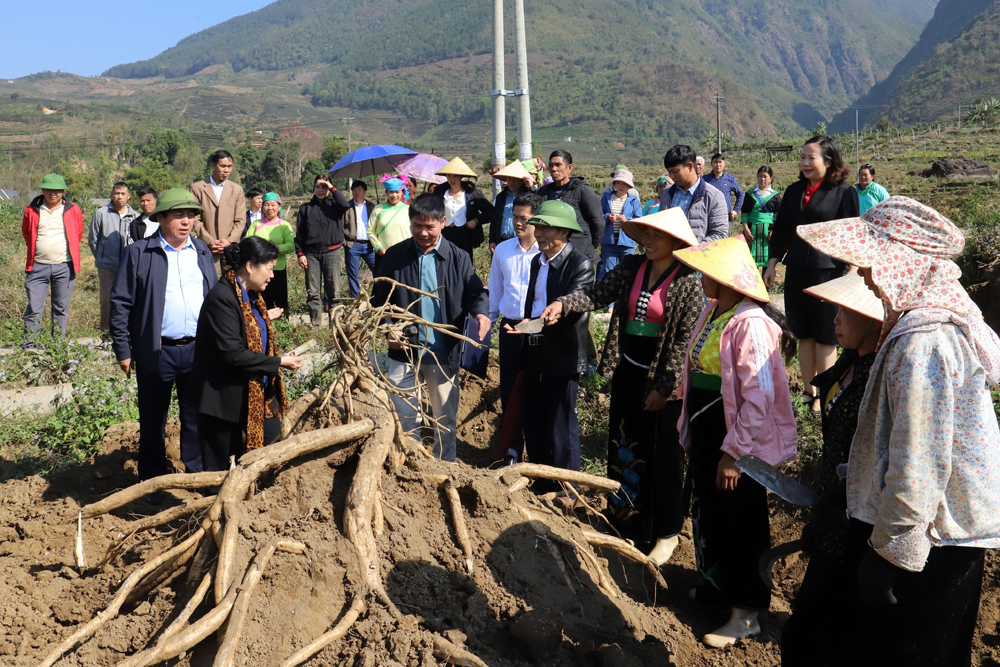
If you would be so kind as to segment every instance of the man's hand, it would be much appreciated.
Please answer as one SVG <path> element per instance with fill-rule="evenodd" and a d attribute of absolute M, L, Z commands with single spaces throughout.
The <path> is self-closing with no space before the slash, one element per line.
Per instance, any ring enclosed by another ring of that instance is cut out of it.
<path fill-rule="evenodd" d="M 223 250 L 230 245 L 231 245 L 231 242 L 227 239 L 220 239 L 215 243 L 219 244 L 220 248 Z"/>
<path fill-rule="evenodd" d="M 283 314 L 283 308 L 278 307 L 267 310 L 269 319 L 273 321 L 278 318 Z"/>
<path fill-rule="evenodd" d="M 742 225 L 743 229 L 743 233 L 745 238 L 752 241 L 755 238 L 751 232 L 749 226 L 745 223 Z"/>
<path fill-rule="evenodd" d="M 479 323 L 478 339 L 481 341 L 484 340 L 492 325 L 489 317 L 483 314 L 477 314 L 474 319 Z"/>
<path fill-rule="evenodd" d="M 131 358 L 126 358 L 128 359 L 119 360 L 119 365 L 122 370 L 126 375 L 127 378 L 130 378 L 131 372 Z"/>
<path fill-rule="evenodd" d="M 735 490 L 738 479 L 741 473 L 735 464 L 735 459 L 727 453 L 723 453 L 718 467 L 716 485 L 719 490 Z"/>
<path fill-rule="evenodd" d="M 389 349 L 398 350 L 406 349 L 408 346 L 400 332 L 391 330 L 386 333 L 387 344 Z"/>
<path fill-rule="evenodd" d="M 495 253 L 496 245 L 497 244 L 491 243 L 490 242 L 489 247 L 491 254 Z"/>
<path fill-rule="evenodd" d="M 221 246 L 221 240 L 216 240 L 211 243 L 209 247 L 212 254 L 218 255 L 222 254 L 225 246 Z"/>
<path fill-rule="evenodd" d="M 732 210 L 731 212 L 730 210 L 730 220 L 734 222 L 738 220 L 739 220 L 740 213 L 736 210 Z"/>
<path fill-rule="evenodd" d="M 308 259 L 303 255 L 298 256 L 298 263 L 300 267 L 305 271 L 308 267 Z"/>
<path fill-rule="evenodd" d="M 650 391 L 646 398 L 644 406 L 644 411 L 658 411 L 663 409 L 667 402 L 667 396 L 654 389 Z"/>
<path fill-rule="evenodd" d="M 547 326 L 555 323 L 562 316 L 563 308 L 563 303 L 556 301 L 549 304 L 543 311 L 541 317 L 545 318 Z"/>

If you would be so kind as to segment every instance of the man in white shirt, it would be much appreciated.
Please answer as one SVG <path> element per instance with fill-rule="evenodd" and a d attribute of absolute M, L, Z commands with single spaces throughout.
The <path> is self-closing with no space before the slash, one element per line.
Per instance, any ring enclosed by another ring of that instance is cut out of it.
<path fill-rule="evenodd" d="M 373 275 L 375 270 L 375 251 L 368 234 L 368 223 L 375 205 L 366 199 L 367 185 L 364 181 L 355 181 L 351 187 L 352 197 L 344 217 L 344 249 L 346 270 L 351 297 L 356 298 L 360 292 L 360 282 L 359 275 L 361 259 L 363 260 Z"/>
<path fill-rule="evenodd" d="M 498 244 L 493 255 L 488 285 L 489 297 L 489 317 L 492 322 L 501 321 L 501 326 L 498 340 L 499 354 L 501 405 L 505 420 L 509 414 L 508 405 L 521 368 L 523 336 L 509 333 L 503 325 L 514 326 L 523 319 L 532 258 L 540 252 L 534 234 L 534 226 L 528 223 L 543 202 L 542 198 L 531 192 L 523 192 L 513 200 L 513 225 L 515 236 Z M 517 462 L 523 448 L 523 430 L 519 422 L 505 452 L 499 452 L 503 457 L 504 464 L 509 465 Z M 519 416 L 519 409 L 509 413 Z"/>

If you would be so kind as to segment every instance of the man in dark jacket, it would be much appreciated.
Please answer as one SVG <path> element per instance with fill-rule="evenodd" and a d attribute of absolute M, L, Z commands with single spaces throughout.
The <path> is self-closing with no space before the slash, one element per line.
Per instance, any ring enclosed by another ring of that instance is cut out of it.
<path fill-rule="evenodd" d="M 328 301 L 340 297 L 341 255 L 339 251 L 344 241 L 344 216 L 349 208 L 349 203 L 342 193 L 334 188 L 325 173 L 315 177 L 313 198 L 298 209 L 295 241 L 295 249 L 299 264 L 305 271 L 305 281 L 310 319 L 313 326 L 319 326 L 322 310 L 321 287 Z"/>
<path fill-rule="evenodd" d="M 425 194 L 414 199 L 409 208 L 412 241 L 403 241 L 388 248 L 377 270 L 377 274 L 422 291 L 439 294 L 439 299 L 432 299 L 400 287 L 391 291 L 391 303 L 420 316 L 429 322 L 454 325 L 458 331 L 465 331 L 465 317 L 472 316 L 479 324 L 479 339 L 484 339 L 491 325 L 487 312 L 489 308 L 487 292 L 473 270 L 469 255 L 441 236 L 446 221 L 443 199 L 432 194 Z M 438 427 L 435 435 L 434 456 L 447 461 L 455 461 L 457 414 L 459 400 L 458 375 L 460 348 L 458 340 L 426 326 L 415 326 L 402 336 L 388 336 L 389 356 L 388 380 L 402 389 L 413 390 L 418 382 L 424 383 Z M 392 400 L 405 431 L 417 429 L 417 409 L 420 398 L 392 396 Z M 371 301 L 376 308 L 382 305 L 390 298 L 390 286 L 382 282 L 375 284 Z"/>
<path fill-rule="evenodd" d="M 538 190 L 538 194 L 546 200 L 562 200 L 574 209 L 579 229 L 570 234 L 569 243 L 587 257 L 593 263 L 596 257 L 596 250 L 604 233 L 605 221 L 601 208 L 600 199 L 596 192 L 588 185 L 586 179 L 572 176 L 573 158 L 566 150 L 555 150 L 549 157 L 549 170 L 553 181 Z"/>
<path fill-rule="evenodd" d="M 196 388 L 191 379 L 198 319 L 205 296 L 217 280 L 211 251 L 208 244 L 191 236 L 202 207 L 190 192 L 181 187 L 163 191 L 150 218 L 160 224 L 158 233 L 128 246 L 111 292 L 110 329 L 112 344 L 118 363 L 127 376 L 136 371 L 140 431 L 138 469 L 140 479 L 144 480 L 171 472 L 165 455 L 164 430 L 172 389 L 176 385 L 180 411 L 181 430 L 180 439 L 182 460 L 187 472 L 200 472 L 202 465 L 197 429 Z M 163 496 L 152 493 L 146 500 L 157 505 Z"/>
<path fill-rule="evenodd" d="M 540 334 L 528 335 L 522 354 L 523 371 L 522 388 L 524 441 L 530 462 L 574 470 L 580 468 L 580 441 L 576 407 L 580 375 L 587 369 L 588 313 L 575 313 L 548 324 Z M 594 277 L 593 263 L 567 242 L 571 233 L 580 231 L 574 209 L 564 202 L 549 201 L 542 204 L 531 220 L 540 252 L 532 260 L 525 307 L 525 318 L 539 318 L 549 303 L 592 284 Z"/>

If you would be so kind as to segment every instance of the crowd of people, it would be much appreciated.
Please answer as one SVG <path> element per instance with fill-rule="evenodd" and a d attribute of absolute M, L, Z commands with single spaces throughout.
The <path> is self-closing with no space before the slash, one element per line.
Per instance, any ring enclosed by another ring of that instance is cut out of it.
<path fill-rule="evenodd" d="M 125 183 L 114 184 L 110 203 L 94 213 L 88 238 L 100 281 L 101 320 L 123 372 L 136 374 L 140 417 L 139 474 L 143 480 L 167 472 L 163 430 L 173 388 L 180 403 L 181 455 L 187 471 L 220 470 L 235 456 L 275 441 L 286 402 L 281 370 L 298 368 L 303 360 L 279 352 L 272 322 L 288 310 L 286 256 L 294 254 L 305 275 L 310 320 L 319 325 L 325 305 L 339 297 L 343 261 L 352 298 L 362 293 L 360 265 L 411 290 L 376 281 L 369 299 L 377 306 L 389 301 L 433 324 L 451 325 L 486 344 L 495 329 L 498 340 L 502 422 L 495 459 L 503 466 L 522 460 L 573 470 L 580 469 L 579 381 L 594 359 L 610 390 L 606 471 L 622 488 L 608 497 L 607 516 L 616 529 L 661 566 L 673 557 L 686 517 L 692 520 L 698 579 L 692 599 L 729 617 L 703 640 L 720 648 L 760 632 L 759 615 L 770 607 L 770 591 L 759 575 L 759 561 L 771 549 L 767 489 L 739 467 L 747 456 L 774 467 L 797 457 L 796 398 L 822 421 L 819 500 L 801 540 L 812 557 L 780 644 L 784 665 L 969 665 L 986 550 L 1000 545 L 1000 435 L 989 389 L 1000 382 L 1000 342 L 958 281 L 963 235 L 951 221 L 918 201 L 889 195 L 865 163 L 854 186 L 836 140 L 818 135 L 802 145 L 799 178 L 779 194 L 770 166 L 762 166 L 745 192 L 720 153 L 711 157 L 711 172 L 688 145 L 667 149 L 655 197 L 643 206 L 632 172 L 618 164 L 601 195 L 574 172 L 573 157 L 563 150 L 491 171 L 505 185 L 492 203 L 475 185 L 478 175 L 458 157 L 441 169 L 445 184 L 417 196 L 402 177 L 384 179 L 385 203 L 368 202 L 366 182 L 353 182 L 350 200 L 324 176 L 316 177 L 313 198 L 298 209 L 295 227 L 281 218 L 281 195 L 244 190 L 230 180 L 234 161 L 224 150 L 211 155 L 211 175 L 187 189 L 141 190 L 136 213 Z M 416 404 L 394 396 L 394 406 L 405 431 L 432 424 L 434 456 L 455 462 L 462 345 L 433 326 L 415 325 L 388 336 L 388 380 L 403 389 L 420 389 L 434 419 L 421 420 Z M 51 290 L 53 329 L 65 329 L 84 223 L 79 206 L 64 199 L 65 180 L 50 173 L 24 214 L 28 335 L 38 335 L 41 306 Z M 604 349 L 596 354 L 591 314 L 612 308 Z M 492 260 L 486 286 L 474 270 L 473 251 L 487 241 Z M 785 368 L 797 351 L 804 390 L 793 398 Z M 770 304 L 779 264 L 784 266 L 784 313 Z M 572 512 L 577 496 L 561 493 L 555 501 Z"/>

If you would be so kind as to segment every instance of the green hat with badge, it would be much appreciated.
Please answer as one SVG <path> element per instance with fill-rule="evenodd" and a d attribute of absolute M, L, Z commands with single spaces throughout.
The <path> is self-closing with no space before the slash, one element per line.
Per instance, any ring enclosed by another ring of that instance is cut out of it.
<path fill-rule="evenodd" d="M 175 209 L 190 209 L 199 211 L 203 211 L 203 207 L 197 200 L 191 192 L 185 188 L 171 188 L 159 194 L 156 207 L 149 216 L 151 220 L 158 221 L 158 217 L 160 213 Z"/>
<path fill-rule="evenodd" d="M 533 225 L 563 228 L 582 233 L 582 229 L 578 223 L 575 210 L 571 205 L 559 200 L 544 201 L 528 223 Z"/>
<path fill-rule="evenodd" d="M 66 182 L 63 176 L 55 173 L 51 173 L 44 176 L 40 185 L 40 189 L 45 190 L 60 190 L 65 191 L 67 188 Z"/>

